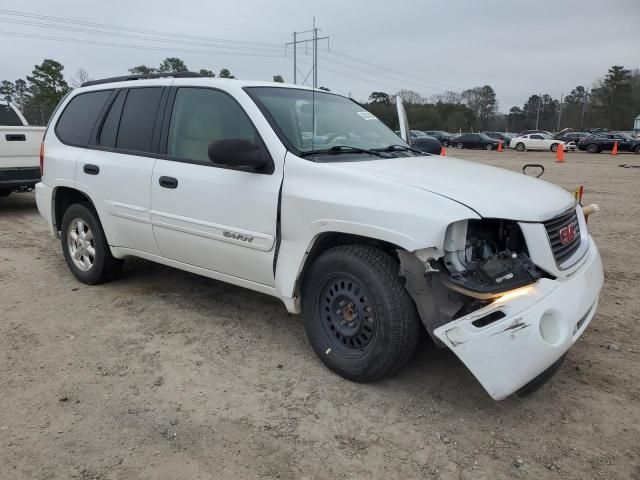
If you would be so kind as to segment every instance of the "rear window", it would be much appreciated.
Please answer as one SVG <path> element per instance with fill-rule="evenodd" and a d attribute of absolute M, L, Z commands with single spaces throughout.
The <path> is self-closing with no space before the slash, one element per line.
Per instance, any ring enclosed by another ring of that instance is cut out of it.
<path fill-rule="evenodd" d="M 116 148 L 126 150 L 141 152 L 152 152 L 151 143 L 157 111 L 162 91 L 162 87 L 146 87 L 144 88 L 134 88 L 129 90 L 123 109 L 118 130 Z"/>
<path fill-rule="evenodd" d="M 64 143 L 75 145 L 84 146 L 88 145 L 93 128 L 107 100 L 112 92 L 112 90 L 104 90 L 100 91 L 90 92 L 80 94 L 72 98 L 66 107 L 59 119 L 55 130 L 57 136 Z"/>
<path fill-rule="evenodd" d="M 22 126 L 22 123 L 20 119 L 13 109 L 8 105 L 0 105 L 0 126 Z"/>

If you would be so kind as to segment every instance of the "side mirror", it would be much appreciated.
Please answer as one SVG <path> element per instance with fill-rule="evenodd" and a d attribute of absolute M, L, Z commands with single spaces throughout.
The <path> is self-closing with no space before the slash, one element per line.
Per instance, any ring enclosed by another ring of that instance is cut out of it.
<path fill-rule="evenodd" d="M 224 166 L 259 170 L 268 165 L 268 159 L 264 152 L 249 141 L 244 139 L 231 138 L 227 138 L 211 142 L 208 147 L 208 156 L 211 162 Z"/>

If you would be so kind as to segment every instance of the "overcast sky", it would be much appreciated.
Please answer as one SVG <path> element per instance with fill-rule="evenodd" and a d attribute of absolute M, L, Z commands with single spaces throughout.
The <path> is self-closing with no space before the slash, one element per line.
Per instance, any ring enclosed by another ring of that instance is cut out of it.
<path fill-rule="evenodd" d="M 180 56 L 191 70 L 228 68 L 241 79 L 270 80 L 274 74 L 282 74 L 288 83 L 293 79 L 292 49 L 285 58 L 283 44 L 292 40 L 292 32 L 310 29 L 314 15 L 322 36 L 330 36 L 329 51 L 325 41 L 319 47 L 319 84 L 364 101 L 372 90 L 392 93 L 402 88 L 414 89 L 427 98 L 440 92 L 488 84 L 496 90 L 502 112 L 514 105 L 521 105 L 530 94 L 538 92 L 558 97 L 580 84 L 589 86 L 612 65 L 617 63 L 630 68 L 640 68 L 640 0 L 518 1 L 392 0 L 91 0 L 0 0 L 0 80 L 24 77 L 45 58 L 57 59 L 64 65 L 67 78 L 83 67 L 94 78 L 126 74 L 129 67 L 141 64 L 156 66 L 167 56 Z M 77 21 L 172 34 L 167 41 L 153 41 L 158 35 L 88 25 Z M 300 68 L 305 75 L 312 57 L 299 49 Z M 75 22 L 66 22 L 41 16 L 54 16 Z M 75 39 L 76 44 L 52 38 Z M 112 46 L 82 43 L 78 42 L 108 43 Z M 19 16 L 15 13 L 32 14 L 40 16 Z M 5 36 L 9 32 L 27 36 Z"/>

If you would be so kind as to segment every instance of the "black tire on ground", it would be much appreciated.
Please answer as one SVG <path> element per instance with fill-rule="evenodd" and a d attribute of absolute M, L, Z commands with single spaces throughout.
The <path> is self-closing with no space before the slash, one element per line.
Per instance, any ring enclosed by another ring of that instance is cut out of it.
<path fill-rule="evenodd" d="M 97 215 L 88 203 L 76 203 L 68 207 L 63 216 L 61 228 L 61 241 L 63 253 L 67 264 L 73 275 L 82 283 L 93 285 L 102 283 L 114 279 L 121 273 L 123 261 L 115 258 L 111 254 L 107 241 Z M 92 239 L 86 243 L 92 247 L 95 254 L 92 258 L 91 266 L 87 270 L 83 270 L 74 263 L 69 244 L 69 231 L 73 222 L 81 220 L 92 234 Z"/>
<path fill-rule="evenodd" d="M 516 148 L 517 151 L 522 152 L 525 150 L 525 146 L 524 143 L 520 142 L 518 143 L 517 143 L 515 148 Z"/>
<path fill-rule="evenodd" d="M 11 194 L 13 190 L 11 189 L 0 189 L 0 197 L 5 197 Z"/>
<path fill-rule="evenodd" d="M 493 150 L 493 144 L 487 144 L 485 147 L 486 150 L 489 151 Z"/>
<path fill-rule="evenodd" d="M 599 147 L 595 144 L 590 144 L 589 146 L 588 144 L 586 151 L 589 153 L 599 153 Z"/>
<path fill-rule="evenodd" d="M 557 143 L 553 143 L 550 148 L 551 152 L 556 152 L 559 146 L 559 144 Z"/>
<path fill-rule="evenodd" d="M 459 143 L 456 144 L 456 148 L 458 149 L 462 149 L 464 148 L 464 144 L 459 142 Z"/>
<path fill-rule="evenodd" d="M 307 337 L 315 353 L 329 369 L 346 378 L 358 382 L 371 382 L 393 374 L 409 361 L 415 350 L 419 337 L 421 325 L 415 306 L 410 298 L 398 273 L 399 267 L 392 257 L 377 248 L 364 245 L 348 245 L 331 248 L 318 257 L 305 275 L 302 286 L 302 307 Z"/>

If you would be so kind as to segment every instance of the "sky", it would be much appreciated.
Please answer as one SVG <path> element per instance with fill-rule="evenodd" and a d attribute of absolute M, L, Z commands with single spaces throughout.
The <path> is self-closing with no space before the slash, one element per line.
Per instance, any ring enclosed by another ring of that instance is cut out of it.
<path fill-rule="evenodd" d="M 431 0 L 209 0 L 0 0 L 0 80 L 23 78 L 46 57 L 62 62 L 67 80 L 83 67 L 93 79 L 127 74 L 127 68 L 141 64 L 156 66 L 167 56 L 182 57 L 190 70 L 227 68 L 240 79 L 271 80 L 273 75 L 282 75 L 289 84 L 293 81 L 292 49 L 283 45 L 292 40 L 293 31 L 310 30 L 314 18 L 322 36 L 330 39 L 319 42 L 318 84 L 365 102 L 372 90 L 393 93 L 406 87 L 428 98 L 448 90 L 459 91 L 488 83 L 496 91 L 501 112 L 515 105 L 521 106 L 532 93 L 546 93 L 558 98 L 579 84 L 589 87 L 614 64 L 640 69 L 640 0 L 491 1 Z M 312 61 L 311 50 L 298 46 L 298 84 L 307 74 Z"/>

